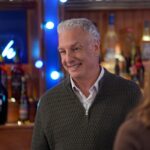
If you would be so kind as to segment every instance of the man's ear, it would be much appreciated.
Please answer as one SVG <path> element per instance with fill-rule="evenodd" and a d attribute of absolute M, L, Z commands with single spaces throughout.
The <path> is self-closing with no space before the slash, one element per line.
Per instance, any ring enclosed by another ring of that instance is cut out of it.
<path fill-rule="evenodd" d="M 94 44 L 94 48 L 96 56 L 99 56 L 100 54 L 100 43 L 99 42 L 95 42 Z"/>

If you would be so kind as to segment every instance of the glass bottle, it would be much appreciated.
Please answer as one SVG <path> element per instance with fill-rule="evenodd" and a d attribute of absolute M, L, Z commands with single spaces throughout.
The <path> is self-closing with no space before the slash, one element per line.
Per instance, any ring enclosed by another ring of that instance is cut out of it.
<path fill-rule="evenodd" d="M 142 37 L 142 41 L 150 41 L 150 27 L 149 29 L 150 25 L 150 22 L 148 21 L 144 21 L 144 25 Z"/>
<path fill-rule="evenodd" d="M 6 68 L 5 68 L 3 59 L 1 55 L 0 56 L 0 62 L 1 76 L 1 81 L 3 85 L 6 89 L 7 91 L 8 85 L 8 77 Z"/>
<path fill-rule="evenodd" d="M 36 100 L 32 97 L 30 97 L 29 100 L 29 120 L 31 123 L 34 122 L 36 113 L 37 105 L 37 100 Z"/>
<path fill-rule="evenodd" d="M 34 83 L 33 85 L 34 79 L 33 81 L 33 76 L 28 74 L 28 92 L 27 90 L 28 95 L 29 107 L 29 119 L 30 123 L 34 122 L 36 113 L 38 100 L 37 95 L 35 92 L 36 92 L 34 88 Z"/>
<path fill-rule="evenodd" d="M 105 55 L 104 60 L 107 61 L 115 61 L 115 55 L 116 51 L 118 44 L 117 46 L 118 42 L 118 37 L 117 33 L 115 29 L 115 17 L 114 13 L 112 13 L 109 15 L 109 19 L 107 31 L 104 39 L 104 43 Z"/>
<path fill-rule="evenodd" d="M 8 100 L 8 106 L 7 121 L 9 123 L 17 123 L 17 122 L 19 118 L 19 104 L 17 103 L 15 98 L 11 98 L 9 99 Z"/>
<path fill-rule="evenodd" d="M 145 20 L 144 25 L 142 37 L 141 43 L 142 57 L 143 60 L 149 60 L 150 58 L 150 22 L 146 21 Z"/>
<path fill-rule="evenodd" d="M 125 73 L 128 75 L 130 75 L 130 70 L 131 64 L 132 64 L 134 63 L 130 61 L 134 61 L 135 51 L 135 45 L 136 45 L 134 33 L 132 28 L 128 27 L 127 29 L 126 27 L 125 34 L 123 40 L 123 45 L 122 47 L 123 53 L 125 60 Z"/>
<path fill-rule="evenodd" d="M 116 58 L 115 61 L 115 69 L 114 67 L 115 73 L 116 75 L 120 75 L 120 68 L 119 63 L 119 59 Z"/>
<path fill-rule="evenodd" d="M 20 101 L 19 114 L 19 120 L 24 123 L 27 121 L 28 121 L 29 117 L 29 102 L 27 92 L 27 82 L 25 77 L 24 75 L 21 79 L 22 82 L 21 87 L 21 97 Z"/>
<path fill-rule="evenodd" d="M 21 66 L 20 59 L 19 61 L 19 57 L 17 54 L 14 61 L 15 61 L 15 64 L 12 66 L 11 71 L 11 97 L 15 98 L 18 103 L 20 103 L 21 91 L 21 83 L 22 83 L 21 79 L 24 74 L 24 72 Z"/>
<path fill-rule="evenodd" d="M 137 53 L 135 57 L 135 64 L 137 71 L 137 79 L 141 88 L 144 88 L 144 77 L 145 69 L 141 58 L 141 54 L 139 53 Z"/>
<path fill-rule="evenodd" d="M 8 100 L 8 96 L 6 88 L 4 87 L 1 81 L 2 77 L 1 79 L 1 67 L 0 70 L 0 124 L 5 124 L 7 120 L 7 114 Z"/>
<path fill-rule="evenodd" d="M 135 63 L 136 62 L 132 62 L 131 64 L 130 71 L 131 80 L 132 80 L 138 84 L 137 73 L 137 69 Z"/>

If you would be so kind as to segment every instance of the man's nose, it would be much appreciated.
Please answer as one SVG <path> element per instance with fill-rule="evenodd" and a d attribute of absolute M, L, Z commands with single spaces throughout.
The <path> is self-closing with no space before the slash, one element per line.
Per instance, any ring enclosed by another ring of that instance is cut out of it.
<path fill-rule="evenodd" d="M 69 62 L 73 60 L 73 54 L 71 52 L 67 52 L 66 55 L 66 61 Z"/>

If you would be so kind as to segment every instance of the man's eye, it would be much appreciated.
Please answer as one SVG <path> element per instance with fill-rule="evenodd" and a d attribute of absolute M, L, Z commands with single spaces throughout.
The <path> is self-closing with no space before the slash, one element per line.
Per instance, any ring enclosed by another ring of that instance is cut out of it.
<path fill-rule="evenodd" d="M 80 47 L 77 47 L 73 48 L 73 51 L 77 51 L 81 49 Z"/>
<path fill-rule="evenodd" d="M 61 54 L 65 54 L 66 52 L 62 50 L 58 52 Z"/>

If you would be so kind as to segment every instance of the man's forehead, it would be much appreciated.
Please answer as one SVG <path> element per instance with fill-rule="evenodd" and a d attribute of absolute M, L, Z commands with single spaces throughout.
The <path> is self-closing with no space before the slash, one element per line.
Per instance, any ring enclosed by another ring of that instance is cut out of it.
<path fill-rule="evenodd" d="M 82 46 L 82 43 L 77 41 L 71 43 L 69 43 L 65 45 L 60 45 L 60 43 L 58 49 L 62 49 L 64 47 L 69 47 Z"/>

